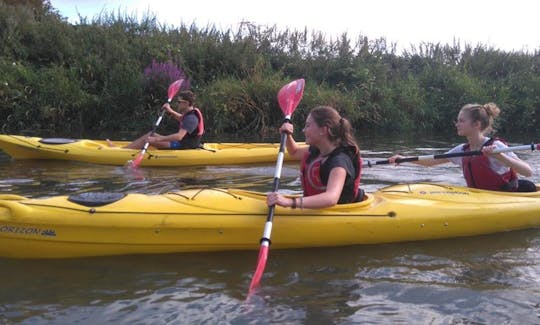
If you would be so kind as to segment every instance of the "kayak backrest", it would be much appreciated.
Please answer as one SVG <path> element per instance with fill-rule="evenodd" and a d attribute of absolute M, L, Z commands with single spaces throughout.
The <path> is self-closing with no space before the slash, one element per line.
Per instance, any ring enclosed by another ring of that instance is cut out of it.
<path fill-rule="evenodd" d="M 125 193 L 111 192 L 85 192 L 87 193 L 82 193 L 74 195 L 68 196 L 68 201 L 89 207 L 103 206 L 108 204 L 113 203 L 125 197 L 126 195 Z"/>

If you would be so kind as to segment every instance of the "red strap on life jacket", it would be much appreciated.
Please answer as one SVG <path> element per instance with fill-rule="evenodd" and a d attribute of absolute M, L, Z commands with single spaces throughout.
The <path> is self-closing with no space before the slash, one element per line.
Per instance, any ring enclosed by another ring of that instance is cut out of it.
<path fill-rule="evenodd" d="M 195 114 L 197 116 L 198 120 L 197 132 L 186 136 L 192 137 L 201 136 L 204 134 L 204 121 L 203 116 L 201 112 L 198 108 L 192 108 L 194 109 L 190 111 L 182 115 L 182 116 L 179 122 L 179 128 L 182 128 L 183 119 L 187 116 L 191 114 Z"/>

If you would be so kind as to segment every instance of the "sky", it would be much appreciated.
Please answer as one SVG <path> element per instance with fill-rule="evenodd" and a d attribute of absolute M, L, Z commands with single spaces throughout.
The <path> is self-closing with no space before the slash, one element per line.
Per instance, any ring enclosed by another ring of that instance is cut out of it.
<path fill-rule="evenodd" d="M 424 42 L 453 45 L 457 40 L 460 44 L 481 45 L 507 51 L 524 51 L 533 52 L 540 49 L 540 20 L 538 16 L 540 9 L 540 0 L 455 0 L 451 1 L 429 0 L 342 0 L 325 1 L 305 0 L 268 0 L 264 1 L 252 0 L 188 0 L 51 0 L 51 5 L 72 23 L 77 23 L 80 15 L 90 20 L 101 12 L 118 12 L 139 18 L 149 12 L 156 15 L 159 23 L 176 26 L 182 23 L 189 25 L 193 23 L 201 28 L 212 25 L 225 30 L 230 28 L 235 32 L 243 20 L 256 25 L 275 26 L 279 29 L 290 29 L 320 31 L 328 37 L 337 37 L 345 32 L 354 41 L 359 34 L 373 40 L 384 37 L 388 43 L 396 43 L 398 50 L 409 49 Z"/>

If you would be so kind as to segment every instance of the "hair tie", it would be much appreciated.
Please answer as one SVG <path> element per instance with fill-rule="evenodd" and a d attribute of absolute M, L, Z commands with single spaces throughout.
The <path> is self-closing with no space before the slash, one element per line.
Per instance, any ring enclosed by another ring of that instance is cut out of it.
<path fill-rule="evenodd" d="M 339 121 L 339 124 L 342 125 L 343 125 L 344 118 L 343 120 L 342 116 Z"/>

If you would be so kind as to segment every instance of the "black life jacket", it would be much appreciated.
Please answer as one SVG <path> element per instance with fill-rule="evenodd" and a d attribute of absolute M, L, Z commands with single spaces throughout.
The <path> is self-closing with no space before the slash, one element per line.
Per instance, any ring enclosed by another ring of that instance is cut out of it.
<path fill-rule="evenodd" d="M 311 196 L 325 192 L 330 172 L 329 166 L 327 164 L 333 157 L 341 153 L 347 154 L 353 162 L 355 172 L 352 184 L 347 184 L 347 179 L 341 194 L 338 204 L 350 203 L 360 201 L 364 198 L 359 195 L 360 191 L 359 187 L 361 176 L 361 168 L 362 164 L 360 155 L 356 148 L 352 146 L 346 147 L 342 146 L 337 148 L 326 157 L 319 156 L 319 150 L 313 147 L 311 147 L 302 160 L 301 167 L 301 174 L 302 184 L 304 192 L 304 196 Z M 322 162 L 325 158 L 327 159 Z"/>

